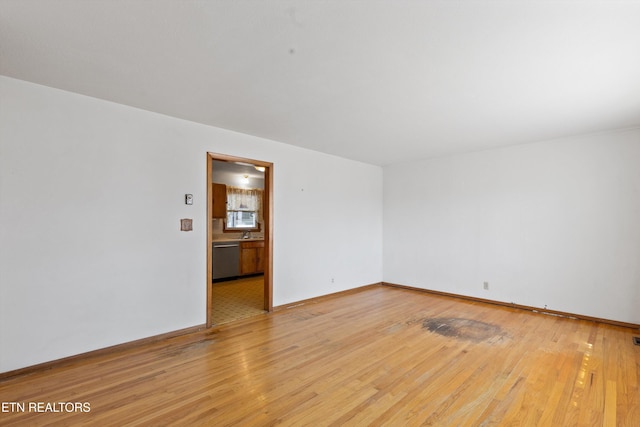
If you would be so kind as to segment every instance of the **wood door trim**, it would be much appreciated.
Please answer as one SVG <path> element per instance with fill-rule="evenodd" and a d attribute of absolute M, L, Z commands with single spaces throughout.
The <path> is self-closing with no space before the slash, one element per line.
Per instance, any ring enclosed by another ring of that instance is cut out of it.
<path fill-rule="evenodd" d="M 264 240 L 264 258 L 263 262 L 264 270 L 264 305 L 263 309 L 269 312 L 273 311 L 273 289 L 272 285 L 273 257 L 273 196 L 273 163 L 266 164 L 258 164 L 258 166 L 265 166 L 265 171 L 264 176 L 265 180 L 263 197 L 267 200 L 264 201 L 266 207 L 263 213 L 263 219 L 265 223 Z"/>
<path fill-rule="evenodd" d="M 265 205 L 265 209 L 263 213 L 264 227 L 264 302 L 263 309 L 269 312 L 273 311 L 273 276 L 272 272 L 273 260 L 272 261 L 273 248 L 273 163 L 264 161 L 239 157 L 219 153 L 207 152 L 207 205 L 206 213 L 207 227 L 207 272 L 206 276 L 207 284 L 207 289 L 206 326 L 209 327 L 213 326 L 211 313 L 213 306 L 212 291 L 211 287 L 212 279 L 212 245 L 213 241 L 212 214 L 211 210 L 212 202 L 212 189 L 211 185 L 213 160 L 248 163 L 265 168 L 264 177 L 265 181 L 263 194 Z"/>
<path fill-rule="evenodd" d="M 207 182 L 206 187 L 207 191 L 206 224 L 207 224 L 206 231 L 207 236 L 206 263 L 206 327 L 208 328 L 212 326 L 212 322 L 211 309 L 213 301 L 212 286 L 212 257 L 213 229 L 212 225 L 213 219 L 213 213 L 212 209 L 213 199 L 212 176 L 213 158 L 211 153 L 207 153 L 206 168 L 207 166 Z"/>

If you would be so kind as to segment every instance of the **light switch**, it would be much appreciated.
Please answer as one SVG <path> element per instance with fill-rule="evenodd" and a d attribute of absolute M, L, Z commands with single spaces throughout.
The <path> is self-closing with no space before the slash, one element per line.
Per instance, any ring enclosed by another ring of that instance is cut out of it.
<path fill-rule="evenodd" d="M 185 194 L 185 204 L 188 205 L 193 205 L 193 195 L 191 194 Z"/>

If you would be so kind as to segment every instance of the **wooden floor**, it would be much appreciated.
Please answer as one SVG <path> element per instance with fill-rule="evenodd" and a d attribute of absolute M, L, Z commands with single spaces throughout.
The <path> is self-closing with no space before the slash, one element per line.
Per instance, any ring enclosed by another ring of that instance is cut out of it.
<path fill-rule="evenodd" d="M 632 345 L 638 330 L 563 318 L 390 287 L 374 286 L 363 290 L 231 323 L 213 329 L 86 360 L 71 365 L 0 382 L 0 402 L 88 402 L 91 412 L 30 413 L 17 411 L 0 413 L 0 425 L 139 425 L 265 426 L 270 425 L 352 426 L 383 425 L 485 426 L 490 425 L 541 426 L 640 426 L 640 346 Z"/>

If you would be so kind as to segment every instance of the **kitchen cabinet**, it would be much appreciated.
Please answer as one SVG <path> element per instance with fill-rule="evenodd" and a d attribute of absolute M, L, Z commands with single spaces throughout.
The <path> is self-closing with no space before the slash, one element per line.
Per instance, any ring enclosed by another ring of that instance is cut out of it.
<path fill-rule="evenodd" d="M 227 196 L 226 185 L 222 184 L 212 183 L 212 218 L 226 218 L 227 212 Z"/>
<path fill-rule="evenodd" d="M 258 241 L 240 242 L 240 274 L 243 275 L 260 273 L 264 272 L 264 240 Z"/>

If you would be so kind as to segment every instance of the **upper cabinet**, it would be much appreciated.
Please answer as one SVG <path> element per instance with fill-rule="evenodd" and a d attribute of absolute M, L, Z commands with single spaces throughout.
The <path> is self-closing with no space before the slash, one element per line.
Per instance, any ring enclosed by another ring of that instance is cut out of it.
<path fill-rule="evenodd" d="M 212 218 L 226 218 L 227 212 L 227 194 L 226 185 L 222 184 L 212 183 Z"/>

